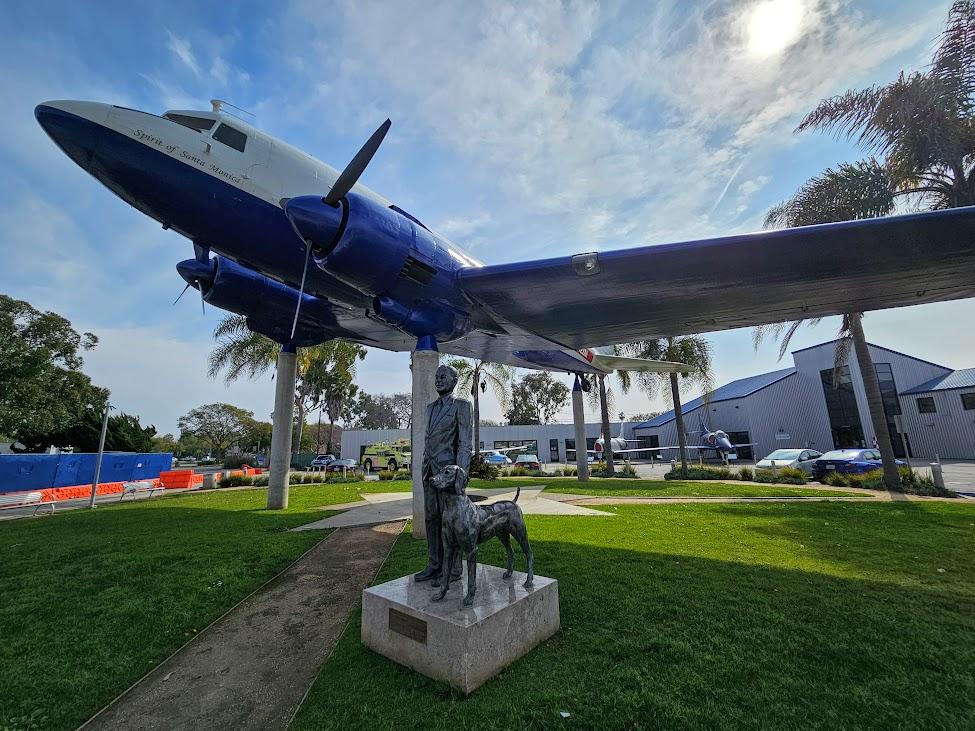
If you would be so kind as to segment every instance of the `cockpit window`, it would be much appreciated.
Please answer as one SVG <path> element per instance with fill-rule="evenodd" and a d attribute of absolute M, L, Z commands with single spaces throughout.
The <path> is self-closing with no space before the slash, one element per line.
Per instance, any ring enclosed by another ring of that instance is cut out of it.
<path fill-rule="evenodd" d="M 197 131 L 203 131 L 210 130 L 215 123 L 214 119 L 203 118 L 186 115 L 168 113 L 163 117 L 181 125 Z"/>
<path fill-rule="evenodd" d="M 223 143 L 239 151 L 243 152 L 245 148 L 247 139 L 246 135 L 238 130 L 222 122 L 213 135 L 214 139 Z"/>

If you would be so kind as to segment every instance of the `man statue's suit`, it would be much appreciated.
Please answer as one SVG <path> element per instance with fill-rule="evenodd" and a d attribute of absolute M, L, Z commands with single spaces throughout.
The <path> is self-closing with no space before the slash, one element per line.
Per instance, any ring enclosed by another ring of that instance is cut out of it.
<path fill-rule="evenodd" d="M 439 580 L 443 560 L 442 529 L 441 523 L 442 507 L 438 492 L 429 481 L 447 465 L 458 465 L 468 472 L 472 453 L 472 407 L 469 401 L 454 398 L 452 392 L 457 380 L 456 372 L 448 366 L 441 366 L 438 370 L 438 391 L 442 395 L 428 406 L 426 412 L 426 426 L 422 470 L 428 559 L 427 566 L 415 578 L 420 581 L 431 579 Z M 440 369 L 450 370 L 442 374 Z M 450 377 L 441 379 L 441 375 Z"/>

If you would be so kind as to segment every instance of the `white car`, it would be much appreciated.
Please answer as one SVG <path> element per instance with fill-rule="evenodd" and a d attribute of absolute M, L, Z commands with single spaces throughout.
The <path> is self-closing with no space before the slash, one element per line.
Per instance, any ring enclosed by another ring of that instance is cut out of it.
<path fill-rule="evenodd" d="M 822 456 L 820 452 L 810 449 L 778 449 L 755 464 L 756 469 L 771 469 L 774 463 L 775 469 L 789 467 L 800 469 L 807 474 L 811 474 L 816 460 Z"/>

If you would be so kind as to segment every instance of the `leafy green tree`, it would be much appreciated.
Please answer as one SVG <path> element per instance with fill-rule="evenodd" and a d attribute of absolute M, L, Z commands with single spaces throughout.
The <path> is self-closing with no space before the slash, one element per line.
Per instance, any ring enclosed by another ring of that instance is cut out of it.
<path fill-rule="evenodd" d="M 949 10 L 946 26 L 930 66 L 924 71 L 898 75 L 897 79 L 885 85 L 849 91 L 821 102 L 798 126 L 796 132 L 817 129 L 853 140 L 869 154 L 865 160 L 828 169 L 803 184 L 794 196 L 772 208 L 766 218 L 766 227 L 806 225 L 887 215 L 894 210 L 896 199 L 905 198 L 918 209 L 942 209 L 975 204 L 975 1 L 959 0 Z M 900 482 L 877 379 L 862 328 L 862 313 L 848 313 L 843 319 L 834 363 L 842 365 L 853 348 L 863 378 L 870 415 L 883 460 L 885 484 L 891 489 L 899 489 Z M 780 337 L 780 357 L 786 350 L 792 336 L 804 320 L 758 328 L 755 332 L 756 347 L 767 334 Z"/>
<path fill-rule="evenodd" d="M 80 421 L 69 427 L 44 434 L 36 434 L 21 441 L 27 452 L 42 452 L 50 446 L 65 447 L 72 446 L 75 452 L 89 453 L 98 451 L 103 414 L 90 409 L 85 412 Z M 106 433 L 105 451 L 134 452 L 143 453 L 153 451 L 156 429 L 152 426 L 142 427 L 139 418 L 125 413 L 109 415 Z"/>
<path fill-rule="evenodd" d="M 261 376 L 275 366 L 280 346 L 267 337 L 253 332 L 247 327 L 246 318 L 239 315 L 230 315 L 223 318 L 213 333 L 218 344 L 210 354 L 208 375 L 215 378 L 222 373 L 227 384 L 242 377 L 253 378 Z M 307 413 L 314 404 L 323 402 L 324 373 L 333 368 L 338 370 L 338 380 L 354 378 L 356 361 L 364 359 L 366 352 L 362 346 L 338 340 L 330 340 L 323 344 L 298 349 L 296 387 L 295 391 L 296 425 L 293 435 L 292 451 L 300 451 Z M 333 387 L 337 380 L 332 378 Z"/>
<path fill-rule="evenodd" d="M 687 364 L 688 370 L 683 373 L 657 373 L 638 371 L 633 374 L 623 371 L 618 372 L 624 389 L 629 388 L 633 378 L 649 398 L 654 398 L 665 383 L 669 383 L 675 418 L 682 473 L 686 474 L 688 461 L 686 431 L 682 412 L 681 393 L 693 389 L 702 391 L 702 400 L 707 403 L 714 386 L 712 363 L 712 352 L 710 342 L 701 336 L 680 336 L 628 343 L 616 347 L 620 354 L 635 357 L 676 362 Z"/>
<path fill-rule="evenodd" d="M 230 404 L 222 403 L 215 403 L 197 407 L 178 419 L 178 425 L 183 434 L 190 434 L 205 442 L 210 449 L 210 453 L 217 459 L 221 458 L 226 450 L 246 434 L 248 425 L 253 421 L 253 413 Z"/>
<path fill-rule="evenodd" d="M 503 412 L 508 410 L 510 403 L 513 368 L 502 364 L 473 359 L 455 358 L 447 362 L 458 372 L 458 388 L 461 393 L 468 391 L 472 394 L 473 408 L 473 442 L 475 453 L 480 449 L 479 431 L 480 419 L 479 397 L 490 387 Z"/>
<path fill-rule="evenodd" d="M 309 360 L 304 365 L 299 392 L 308 398 L 313 408 L 324 408 L 329 419 L 329 428 L 326 451 L 331 453 L 333 443 L 335 422 L 342 418 L 347 403 L 355 398 L 359 388 L 353 383 L 356 373 L 357 362 L 366 358 L 366 349 L 359 345 L 341 340 L 332 340 L 312 348 L 303 349 Z"/>
<path fill-rule="evenodd" d="M 95 348 L 98 339 L 90 333 L 78 334 L 66 319 L 52 312 L 40 312 L 26 302 L 0 294 L 0 420 L 0 434 L 26 444 L 41 436 L 67 429 L 82 422 L 90 414 L 101 414 L 108 399 L 108 391 L 94 386 L 87 375 L 81 372 L 83 361 L 80 353 Z"/>
<path fill-rule="evenodd" d="M 152 439 L 151 452 L 169 452 L 175 455 L 180 454 L 178 441 L 173 434 L 155 435 Z"/>
<path fill-rule="evenodd" d="M 509 424 L 547 424 L 563 407 L 569 398 L 570 392 L 568 386 L 555 379 L 548 371 L 534 371 L 524 376 L 520 381 L 515 382 L 512 388 L 511 403 L 509 408 L 505 413 Z"/>

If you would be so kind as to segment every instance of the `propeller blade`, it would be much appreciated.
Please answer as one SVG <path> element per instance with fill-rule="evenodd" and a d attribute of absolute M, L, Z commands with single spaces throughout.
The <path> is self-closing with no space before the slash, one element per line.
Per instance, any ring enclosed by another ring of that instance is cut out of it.
<path fill-rule="evenodd" d="M 304 263 L 303 271 L 297 304 L 291 332 L 291 338 L 293 339 L 295 334 L 297 322 L 299 317 L 301 304 L 303 300 L 304 289 L 309 261 L 311 253 L 311 244 L 306 242 L 306 255 Z"/>
<path fill-rule="evenodd" d="M 188 282 L 187 284 L 173 303 L 173 306 L 175 306 L 181 298 L 190 287 L 191 286 Z"/>
<path fill-rule="evenodd" d="M 199 290 L 200 288 L 201 300 L 201 305 L 204 317 L 205 315 L 205 298 L 203 288 L 201 283 Z"/>
<path fill-rule="evenodd" d="M 341 173 L 332 187 L 323 199 L 324 203 L 334 206 L 347 194 L 355 184 L 368 165 L 381 144 L 391 125 L 391 120 L 387 119 L 373 134 L 362 147 L 351 161 Z"/>

